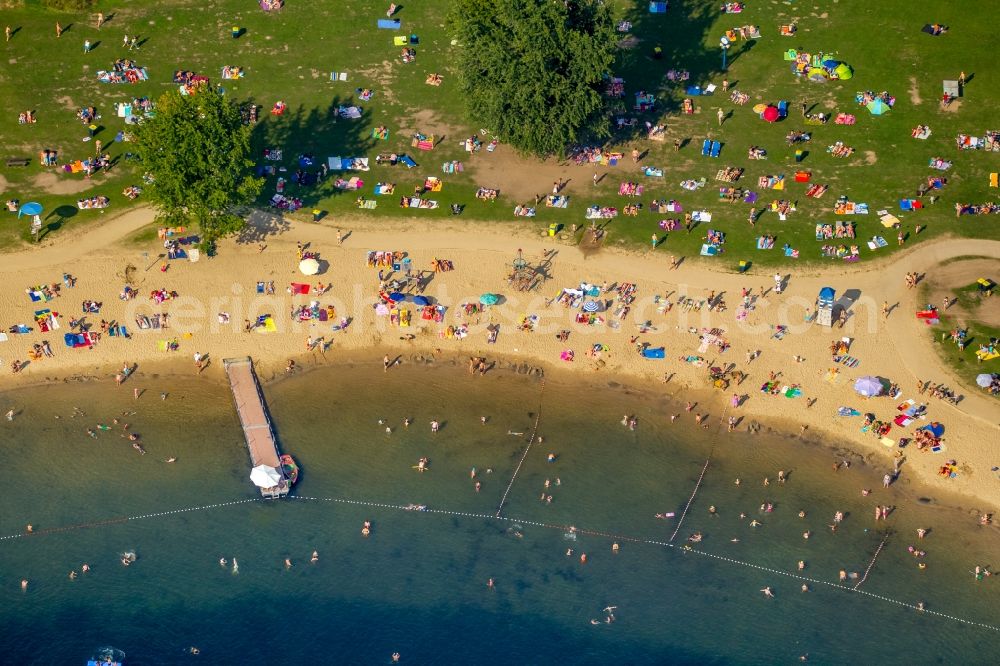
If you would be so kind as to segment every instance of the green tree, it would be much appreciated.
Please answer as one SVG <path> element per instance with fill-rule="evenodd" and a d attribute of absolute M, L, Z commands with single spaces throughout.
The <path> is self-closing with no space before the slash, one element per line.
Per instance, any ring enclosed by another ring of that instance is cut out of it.
<path fill-rule="evenodd" d="M 158 210 L 157 219 L 173 227 L 195 221 L 209 242 L 241 229 L 245 221 L 233 212 L 234 207 L 253 201 L 261 192 L 264 180 L 251 176 L 253 162 L 250 158 L 250 128 L 243 124 L 239 108 L 221 94 L 205 87 L 193 95 L 183 96 L 176 90 L 169 91 L 157 99 L 155 117 L 146 119 L 136 127 L 134 134 L 135 150 L 143 167 L 154 179 L 146 191 Z"/>
<path fill-rule="evenodd" d="M 614 21 L 608 3 L 590 0 L 455 0 L 450 15 L 450 26 L 457 45 L 460 82 L 470 116 L 521 151 L 543 156 L 563 153 L 567 147 L 585 134 L 601 138 L 610 136 L 609 120 L 603 109 L 601 90 L 602 76 L 609 71 L 615 57 Z"/>

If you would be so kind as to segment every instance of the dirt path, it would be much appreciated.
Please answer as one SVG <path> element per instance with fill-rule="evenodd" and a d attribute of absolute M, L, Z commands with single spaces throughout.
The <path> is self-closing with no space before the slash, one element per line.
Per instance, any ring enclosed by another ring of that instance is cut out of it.
<path fill-rule="evenodd" d="M 153 222 L 154 214 L 152 208 L 142 207 L 127 211 L 121 215 L 93 227 L 79 226 L 72 231 L 72 241 L 62 237 L 50 242 L 43 241 L 41 245 L 3 255 L 4 271 L 26 271 L 56 265 L 67 271 L 72 272 L 72 264 L 74 260 L 94 252 L 104 250 L 145 226 Z"/>

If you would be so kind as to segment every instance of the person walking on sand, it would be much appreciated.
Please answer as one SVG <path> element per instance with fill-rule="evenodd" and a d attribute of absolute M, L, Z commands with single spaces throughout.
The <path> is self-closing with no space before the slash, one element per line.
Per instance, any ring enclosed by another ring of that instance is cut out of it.
<path fill-rule="evenodd" d="M 56 21 L 55 30 L 57 39 L 58 38 L 60 38 L 63 31 L 63 29 L 60 23 Z"/>
<path fill-rule="evenodd" d="M 97 14 L 97 29 L 100 29 L 105 21 L 105 16 L 102 11 Z"/>
<path fill-rule="evenodd" d="M 719 126 L 722 126 L 725 119 L 726 115 L 722 108 L 720 107 L 717 112 L 717 114 Z"/>
<path fill-rule="evenodd" d="M 8 24 L 5 28 L 5 42 L 9 42 L 12 35 L 12 29 Z"/>
<path fill-rule="evenodd" d="M 387 372 L 388 368 L 391 364 L 391 359 L 386 354 L 383 359 L 384 372 Z"/>
<path fill-rule="evenodd" d="M 888 301 L 884 301 L 882 307 L 882 315 L 884 319 L 887 319 L 889 315 L 890 311 L 890 307 L 888 303 Z"/>

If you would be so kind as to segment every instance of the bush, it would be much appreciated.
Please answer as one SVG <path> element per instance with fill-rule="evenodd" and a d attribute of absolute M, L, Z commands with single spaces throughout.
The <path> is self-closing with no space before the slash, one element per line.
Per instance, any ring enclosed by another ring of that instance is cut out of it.
<path fill-rule="evenodd" d="M 89 9 L 95 5 L 95 0 L 43 0 L 43 3 L 47 8 L 62 11 L 81 11 Z"/>

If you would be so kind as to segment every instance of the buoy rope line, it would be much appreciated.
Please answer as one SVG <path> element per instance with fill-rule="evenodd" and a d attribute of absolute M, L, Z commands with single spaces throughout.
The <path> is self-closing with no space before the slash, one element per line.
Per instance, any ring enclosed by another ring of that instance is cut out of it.
<path fill-rule="evenodd" d="M 518 474 L 521 469 L 532 446 L 535 442 L 542 411 L 542 401 L 545 385 L 545 380 L 543 376 L 540 390 L 538 408 L 534 425 L 527 445 L 506 489 L 505 490 L 496 511 L 495 518 L 501 518 L 502 510 Z"/>
<path fill-rule="evenodd" d="M 876 560 L 884 546 L 887 542 L 889 538 L 889 534 L 887 533 L 876 550 L 861 579 L 854 585 L 853 589 L 856 590 L 864 583 L 875 564 Z"/>
<path fill-rule="evenodd" d="M 963 624 L 1000 633 L 1000 627 L 917 606 L 913 604 L 860 589 L 858 585 L 849 587 L 836 583 L 773 568 L 694 548 L 687 544 L 679 546 L 670 542 L 643 538 L 513 517 L 439 509 L 423 508 L 415 509 L 413 505 L 402 505 L 345 498 L 325 498 L 290 495 L 285 499 L 343 504 L 410 512 L 472 518 L 490 521 L 497 520 L 516 525 L 528 525 L 560 531 L 673 549 L 685 554 L 692 554 L 801 581 L 857 594 Z M 0 536 L 0 541 L 9 541 L 25 537 L 33 537 L 92 527 L 98 527 L 156 518 L 163 518 L 198 511 L 262 502 L 264 498 L 250 498 L 212 504 L 72 525 L 33 532 Z M 876 557 L 886 542 L 887 537 L 876 552 Z M 874 557 L 869 566 L 870 571 L 874 562 Z"/>
<path fill-rule="evenodd" d="M 207 505 L 198 506 L 140 515 L 115 518 L 91 522 L 75 524 L 8 535 L 0 537 L 0 541 L 7 541 L 25 537 L 34 537 L 82 529 L 98 527 L 147 519 L 163 517 L 197 511 L 262 501 L 262 498 L 251 498 Z"/>
<path fill-rule="evenodd" d="M 669 540 L 672 543 L 680 530 L 687 513 L 691 506 L 699 489 L 711 461 L 711 452 L 709 457 L 706 461 L 697 480 L 692 493 L 680 516 L 676 527 Z"/>

